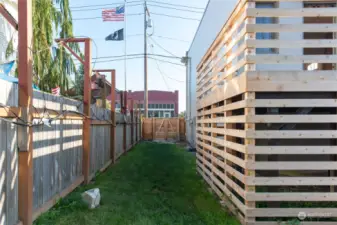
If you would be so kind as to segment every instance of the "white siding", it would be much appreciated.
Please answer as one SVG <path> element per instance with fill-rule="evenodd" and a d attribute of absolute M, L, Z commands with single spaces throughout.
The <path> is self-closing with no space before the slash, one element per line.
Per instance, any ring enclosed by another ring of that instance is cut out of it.
<path fill-rule="evenodd" d="M 209 0 L 208 4 L 205 11 L 203 18 L 196 33 L 193 41 L 188 52 L 188 57 L 190 57 L 189 63 L 187 71 L 186 110 L 186 129 L 187 141 L 190 143 L 192 147 L 195 147 L 196 125 L 196 68 L 197 66 L 208 49 L 213 42 L 230 15 L 234 8 L 238 0 Z"/>

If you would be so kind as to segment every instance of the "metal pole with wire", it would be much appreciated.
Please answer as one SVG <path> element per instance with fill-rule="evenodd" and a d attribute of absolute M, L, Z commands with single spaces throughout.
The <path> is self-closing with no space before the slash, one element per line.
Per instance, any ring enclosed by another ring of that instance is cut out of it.
<path fill-rule="evenodd" d="M 147 73 L 147 15 L 146 17 L 147 11 L 146 0 L 144 0 L 144 114 L 145 118 L 148 118 L 148 89 L 147 78 L 148 80 Z"/>
<path fill-rule="evenodd" d="M 126 8 L 127 2 L 128 1 L 124 0 L 124 67 L 125 83 L 125 91 L 127 91 L 127 16 L 126 12 L 127 6 Z"/>

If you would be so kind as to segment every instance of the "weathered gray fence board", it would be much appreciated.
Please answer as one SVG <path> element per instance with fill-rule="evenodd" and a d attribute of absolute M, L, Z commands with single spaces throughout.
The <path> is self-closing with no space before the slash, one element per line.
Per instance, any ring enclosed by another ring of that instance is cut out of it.
<path fill-rule="evenodd" d="M 18 164 L 17 141 L 17 128 L 15 125 L 0 120 L 0 225 L 12 225 L 18 223 Z M 7 106 L 11 106 L 15 107 L 18 106 L 18 85 L 0 79 L 0 103 Z"/>
<path fill-rule="evenodd" d="M 18 222 L 18 170 L 17 159 L 18 161 L 16 137 L 17 133 L 16 127 L 12 124 L 6 122 L 0 121 L 0 178 L 0 194 L 1 198 L 0 203 L 0 225 L 10 225 L 14 224 Z"/>
<path fill-rule="evenodd" d="M 63 120 L 59 121 L 53 121 L 50 127 L 45 125 L 43 126 L 38 126 L 33 128 L 33 161 L 34 159 L 33 166 L 33 201 L 34 209 L 37 209 L 50 200 L 57 194 L 61 192 L 73 183 L 78 177 L 82 175 L 81 157 L 82 151 L 82 120 Z M 55 110 L 66 110 L 79 111 L 80 102 L 62 97 L 50 95 L 50 94 L 37 91 L 33 91 L 33 106 L 36 108 L 45 108 Z"/>
<path fill-rule="evenodd" d="M 90 173 L 93 174 L 102 168 L 103 168 L 106 163 L 108 163 L 111 158 L 110 155 L 110 140 L 111 140 L 110 136 L 111 126 L 107 125 L 91 125 L 91 139 L 90 162 Z M 99 108 L 93 105 L 91 108 L 91 113 L 94 120 L 110 121 L 111 117 L 111 111 L 103 108 Z"/>
<path fill-rule="evenodd" d="M 83 120 L 55 120 L 50 126 L 34 126 L 33 132 L 33 206 L 36 211 L 55 196 L 67 188 L 78 178 L 82 175 L 82 165 L 83 149 L 82 144 L 83 124 Z M 17 140 L 17 126 L 0 120 L 0 200 L 0 225 L 15 225 L 18 221 L 18 163 Z M 91 158 L 90 171 L 93 173 L 102 168 L 111 158 L 110 156 L 111 126 L 107 125 L 93 125 L 91 128 Z M 82 112 L 83 108 L 82 102 L 37 91 L 33 91 L 33 105 L 35 109 L 68 110 Z M 18 85 L 6 81 L 0 80 L 0 103 L 9 106 L 18 107 Z M 123 153 L 123 122 L 131 122 L 129 117 L 125 117 L 119 113 L 116 113 L 116 119 L 117 123 L 116 130 L 116 158 L 119 158 Z M 93 105 L 92 110 L 93 119 L 106 121 L 111 119 L 111 113 L 109 110 L 98 108 Z M 131 143 L 131 126 L 127 125 L 127 146 L 130 147 Z M 43 116 L 48 118 L 48 113 L 44 112 Z M 35 124 L 40 120 L 34 120 Z"/>

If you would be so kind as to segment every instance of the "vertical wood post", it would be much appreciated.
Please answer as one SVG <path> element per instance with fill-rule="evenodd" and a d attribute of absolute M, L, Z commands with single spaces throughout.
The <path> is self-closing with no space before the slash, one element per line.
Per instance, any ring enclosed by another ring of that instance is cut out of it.
<path fill-rule="evenodd" d="M 105 75 L 104 77 L 103 81 L 104 79 L 103 89 L 101 94 L 102 102 L 102 108 L 106 109 L 106 97 L 107 93 L 106 95 L 107 90 L 106 79 Z M 111 90 L 112 92 L 112 89 Z"/>
<path fill-rule="evenodd" d="M 255 163 L 255 155 L 253 154 L 245 154 L 245 162 L 248 163 Z M 245 115 L 246 117 L 255 115 L 255 108 L 245 108 Z M 245 131 L 255 131 L 255 124 L 251 123 L 246 123 L 245 126 Z M 246 147 L 251 146 L 255 146 L 255 139 L 251 139 L 247 138 L 245 140 L 245 145 Z M 254 209 L 255 207 L 255 201 L 251 201 L 245 200 L 245 204 L 248 209 Z M 245 100 L 250 100 L 255 99 L 255 93 L 253 92 L 247 92 L 249 93 L 245 93 Z M 248 177 L 255 177 L 255 170 L 251 170 L 245 169 L 245 176 Z M 246 185 L 245 188 L 247 193 L 255 192 L 255 186 L 250 186 Z M 248 223 L 255 223 L 255 217 L 246 217 L 247 224 Z"/>
<path fill-rule="evenodd" d="M 177 121 L 177 128 L 176 133 L 177 131 L 177 136 L 176 136 L 178 143 L 180 140 L 180 119 L 178 116 Z"/>
<path fill-rule="evenodd" d="M 19 59 L 18 67 L 19 83 L 19 107 L 21 107 L 21 115 L 23 120 L 29 123 L 32 122 L 32 113 L 31 111 L 33 95 L 32 84 L 32 65 L 33 61 L 32 54 L 33 43 L 32 36 L 32 1 L 22 0 L 18 0 L 18 16 L 20 23 L 18 31 L 19 39 L 18 53 Z M 18 146 L 19 150 L 18 183 L 18 189 L 19 219 L 22 221 L 23 225 L 31 225 L 33 221 L 33 142 L 33 127 L 28 127 L 18 126 Z"/>
<path fill-rule="evenodd" d="M 139 126 L 139 110 L 138 105 L 139 107 L 139 101 L 136 105 L 136 115 L 135 113 L 136 117 L 136 120 L 135 118 L 136 126 L 135 124 L 136 128 L 136 134 L 135 132 L 136 138 L 136 144 L 138 141 L 138 134 L 139 130 L 138 132 Z"/>
<path fill-rule="evenodd" d="M 91 95 L 91 41 L 92 40 L 89 39 L 85 40 L 85 52 L 84 75 L 84 91 L 83 108 L 83 112 L 86 117 L 84 120 L 83 129 L 83 168 L 84 182 L 85 184 L 89 183 L 90 179 L 90 170 L 89 172 L 90 166 L 90 125 Z"/>
<path fill-rule="evenodd" d="M 112 120 L 111 130 L 110 151 L 110 152 L 112 163 L 115 163 L 116 160 L 115 153 L 116 131 L 116 123 L 115 104 L 115 71 L 112 71 L 111 74 L 111 122 Z"/>
<path fill-rule="evenodd" d="M 155 118 L 152 117 L 151 123 L 152 127 L 152 140 L 155 140 Z"/>
<path fill-rule="evenodd" d="M 135 122 L 134 119 L 134 108 L 133 103 L 134 105 L 134 101 L 132 98 L 131 100 L 130 112 L 131 116 L 131 126 L 130 124 L 131 128 L 131 144 L 133 145 L 135 144 L 134 139 L 134 134 L 135 136 L 134 131 Z"/>
<path fill-rule="evenodd" d="M 123 92 L 123 98 L 124 114 L 124 118 L 123 135 L 123 146 L 124 154 L 127 150 L 127 124 L 128 120 L 127 115 L 127 92 L 125 92 L 127 91 Z"/>
<path fill-rule="evenodd" d="M 168 138 L 168 131 L 169 119 L 163 119 L 164 127 L 164 137 L 166 141 Z"/>

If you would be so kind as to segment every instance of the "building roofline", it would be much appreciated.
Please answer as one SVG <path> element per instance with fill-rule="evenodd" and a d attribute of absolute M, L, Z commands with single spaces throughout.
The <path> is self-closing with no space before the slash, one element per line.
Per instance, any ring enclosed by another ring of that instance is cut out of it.
<path fill-rule="evenodd" d="M 204 12 L 199 24 L 197 29 L 194 35 L 193 39 L 187 52 L 190 52 L 190 50 L 196 38 L 198 32 L 201 26 L 201 24 L 205 16 L 207 10 L 209 6 L 211 0 L 208 0 L 207 4 L 205 8 Z"/>

